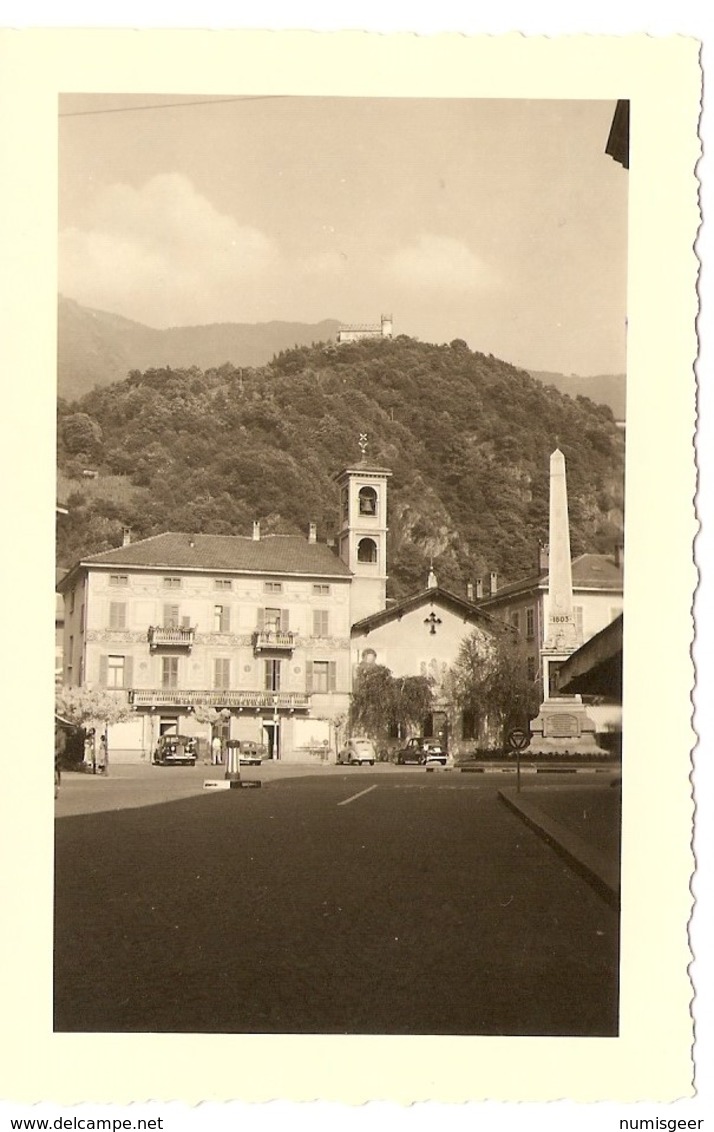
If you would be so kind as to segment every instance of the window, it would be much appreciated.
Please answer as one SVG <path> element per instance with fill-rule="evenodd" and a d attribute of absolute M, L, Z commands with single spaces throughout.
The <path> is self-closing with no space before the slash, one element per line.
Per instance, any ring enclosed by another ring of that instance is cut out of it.
<path fill-rule="evenodd" d="M 336 690 L 336 661 L 314 661 L 307 664 L 306 673 L 306 692 L 325 693 Z"/>
<path fill-rule="evenodd" d="M 535 681 L 536 675 L 536 659 L 532 654 L 527 657 L 526 663 L 527 679 L 531 682 Z"/>
<path fill-rule="evenodd" d="M 264 593 L 270 593 L 279 594 L 283 592 L 283 586 L 282 582 L 266 581 L 264 584 Z"/>
<path fill-rule="evenodd" d="M 107 675 L 106 686 L 112 688 L 124 688 L 125 663 L 125 656 L 109 655 L 107 658 Z"/>
<path fill-rule="evenodd" d="M 359 511 L 360 515 L 367 515 L 372 516 L 376 515 L 377 507 L 377 492 L 373 487 L 365 486 L 359 490 Z"/>
<path fill-rule="evenodd" d="M 161 658 L 162 670 L 162 679 L 161 686 L 165 689 L 178 688 L 178 657 L 165 656 Z"/>
<path fill-rule="evenodd" d="M 232 591 L 232 583 L 231 579 L 214 579 L 214 589 L 222 591 Z"/>
<path fill-rule="evenodd" d="M 70 634 L 67 662 L 67 669 L 69 676 L 69 681 L 71 684 L 71 676 L 73 668 L 74 637 Z"/>
<path fill-rule="evenodd" d="M 110 574 L 109 581 L 110 586 L 122 587 L 128 585 L 128 575 L 124 574 Z"/>
<path fill-rule="evenodd" d="M 312 590 L 313 596 L 329 596 L 331 592 L 331 588 L 329 584 L 315 583 L 317 584 L 313 584 Z"/>
<path fill-rule="evenodd" d="M 110 655 L 100 657 L 100 684 L 105 687 L 112 688 L 126 688 L 131 686 L 132 678 L 133 658 L 130 656 Z"/>
<path fill-rule="evenodd" d="M 126 626 L 126 603 L 122 602 L 110 602 L 109 611 L 109 625 L 110 629 L 119 630 L 123 630 Z"/>
<path fill-rule="evenodd" d="M 70 593 L 69 614 L 73 614 L 75 606 L 75 588 Z"/>
<path fill-rule="evenodd" d="M 264 661 L 264 689 L 268 691 L 277 692 L 280 690 L 281 676 L 281 661 L 273 659 Z"/>
<path fill-rule="evenodd" d="M 526 637 L 529 641 L 535 639 L 535 611 L 534 607 L 529 607 L 526 611 Z"/>
<path fill-rule="evenodd" d="M 163 577 L 163 587 L 166 589 L 180 589 L 182 581 L 180 577 L 172 576 L 168 577 Z"/>
<path fill-rule="evenodd" d="M 213 685 L 214 689 L 226 689 L 230 688 L 230 658 L 214 658 L 214 680 Z"/>
<path fill-rule="evenodd" d="M 80 607 L 80 615 L 79 628 L 81 634 L 84 631 L 85 625 L 85 606 L 84 601 Z"/>
<path fill-rule="evenodd" d="M 163 628 L 178 628 L 180 624 L 179 606 L 174 604 L 165 604 L 163 608 Z"/>
<path fill-rule="evenodd" d="M 325 610 L 313 610 L 313 636 L 318 637 L 329 637 L 329 611 Z"/>
<path fill-rule="evenodd" d="M 357 561 L 363 563 L 377 563 L 377 546 L 375 541 L 370 538 L 364 538 L 359 541 L 357 549 Z"/>
<path fill-rule="evenodd" d="M 213 628 L 214 632 L 228 632 L 230 629 L 230 607 L 223 605 L 214 605 Z"/>
<path fill-rule="evenodd" d="M 274 608 L 267 608 L 258 610 L 258 629 L 267 633 L 287 632 L 289 627 L 289 611 L 284 609 Z"/>
<path fill-rule="evenodd" d="M 512 626 L 520 633 L 520 611 L 515 611 L 510 614 L 510 621 Z"/>

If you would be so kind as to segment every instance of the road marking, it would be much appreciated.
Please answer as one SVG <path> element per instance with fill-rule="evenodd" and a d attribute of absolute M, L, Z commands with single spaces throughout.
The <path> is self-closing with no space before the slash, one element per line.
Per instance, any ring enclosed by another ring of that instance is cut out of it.
<path fill-rule="evenodd" d="M 345 799 L 338 803 L 338 806 L 344 805 L 349 803 L 377 788 L 376 784 L 363 790 L 352 796 Z"/>

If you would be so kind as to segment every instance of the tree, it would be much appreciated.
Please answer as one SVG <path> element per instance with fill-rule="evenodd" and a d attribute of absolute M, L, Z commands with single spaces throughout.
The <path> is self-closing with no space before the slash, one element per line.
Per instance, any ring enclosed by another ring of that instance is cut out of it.
<path fill-rule="evenodd" d="M 86 413 L 79 412 L 64 417 L 62 424 L 62 436 L 66 448 L 69 453 L 76 455 L 82 454 L 89 457 L 97 454 L 102 444 L 102 430 L 99 424 Z"/>
<path fill-rule="evenodd" d="M 372 738 L 385 738 L 391 728 L 396 728 L 401 732 L 421 725 L 433 706 L 432 682 L 425 676 L 394 677 L 389 668 L 383 665 L 364 663 L 358 667 L 351 707 L 351 725 L 353 729 L 359 729 Z"/>
<path fill-rule="evenodd" d="M 104 772 L 108 774 L 109 762 L 109 736 L 108 729 L 111 724 L 125 721 L 132 716 L 132 709 L 126 699 L 125 693 L 101 689 L 62 686 L 56 690 L 55 707 L 56 712 L 71 723 L 84 729 L 93 728 L 101 731 L 105 740 L 105 755 Z"/>
<path fill-rule="evenodd" d="M 458 656 L 447 677 L 446 686 L 450 700 L 462 712 L 471 713 L 477 722 L 481 740 L 503 747 L 510 729 L 523 726 L 538 713 L 539 698 L 535 682 L 528 678 L 526 653 L 522 643 L 515 633 L 507 632 L 490 638 L 476 629 L 461 645 Z"/>

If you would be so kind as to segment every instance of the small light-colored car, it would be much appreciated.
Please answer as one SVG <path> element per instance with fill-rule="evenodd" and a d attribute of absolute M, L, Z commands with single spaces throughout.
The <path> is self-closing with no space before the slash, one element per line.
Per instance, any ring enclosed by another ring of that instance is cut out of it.
<path fill-rule="evenodd" d="M 250 741 L 244 741 L 240 743 L 239 760 L 240 765 L 261 765 L 262 762 L 266 755 L 266 750 L 263 744 Z"/>
<path fill-rule="evenodd" d="M 345 765 L 374 765 L 377 757 L 375 748 L 371 739 L 361 738 L 352 738 L 348 740 L 344 748 L 340 753 L 338 759 L 338 764 Z"/>

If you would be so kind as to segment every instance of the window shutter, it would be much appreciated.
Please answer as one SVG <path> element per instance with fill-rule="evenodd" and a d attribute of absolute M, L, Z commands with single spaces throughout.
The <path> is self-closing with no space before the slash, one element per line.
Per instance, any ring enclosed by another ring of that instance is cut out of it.
<path fill-rule="evenodd" d="M 280 617 L 280 627 L 282 632 L 289 632 L 289 609 L 282 609 Z"/>
<path fill-rule="evenodd" d="M 133 686 L 133 656 L 126 656 L 124 664 L 124 688 L 130 688 Z"/>
<path fill-rule="evenodd" d="M 179 606 L 172 604 L 164 604 L 163 626 L 164 628 L 177 627 L 179 623 Z"/>
<path fill-rule="evenodd" d="M 100 686 L 107 687 L 107 656 L 103 654 L 100 658 L 99 680 Z"/>
<path fill-rule="evenodd" d="M 312 635 L 316 637 L 320 635 L 320 614 L 318 610 L 313 610 L 313 628 Z"/>
<path fill-rule="evenodd" d="M 190 629 L 190 616 L 181 616 L 181 627 L 184 629 Z"/>
<path fill-rule="evenodd" d="M 262 607 L 257 610 L 257 626 L 258 630 L 262 630 L 264 628 L 265 618 L 265 611 Z"/>
<path fill-rule="evenodd" d="M 310 694 L 313 690 L 313 661 L 308 661 L 306 665 L 306 692 Z"/>
<path fill-rule="evenodd" d="M 230 608 L 231 607 L 224 605 L 222 610 L 221 621 L 221 632 L 230 632 Z"/>
<path fill-rule="evenodd" d="M 328 690 L 332 692 L 336 691 L 336 672 L 337 666 L 335 661 L 330 661 L 328 669 Z"/>

